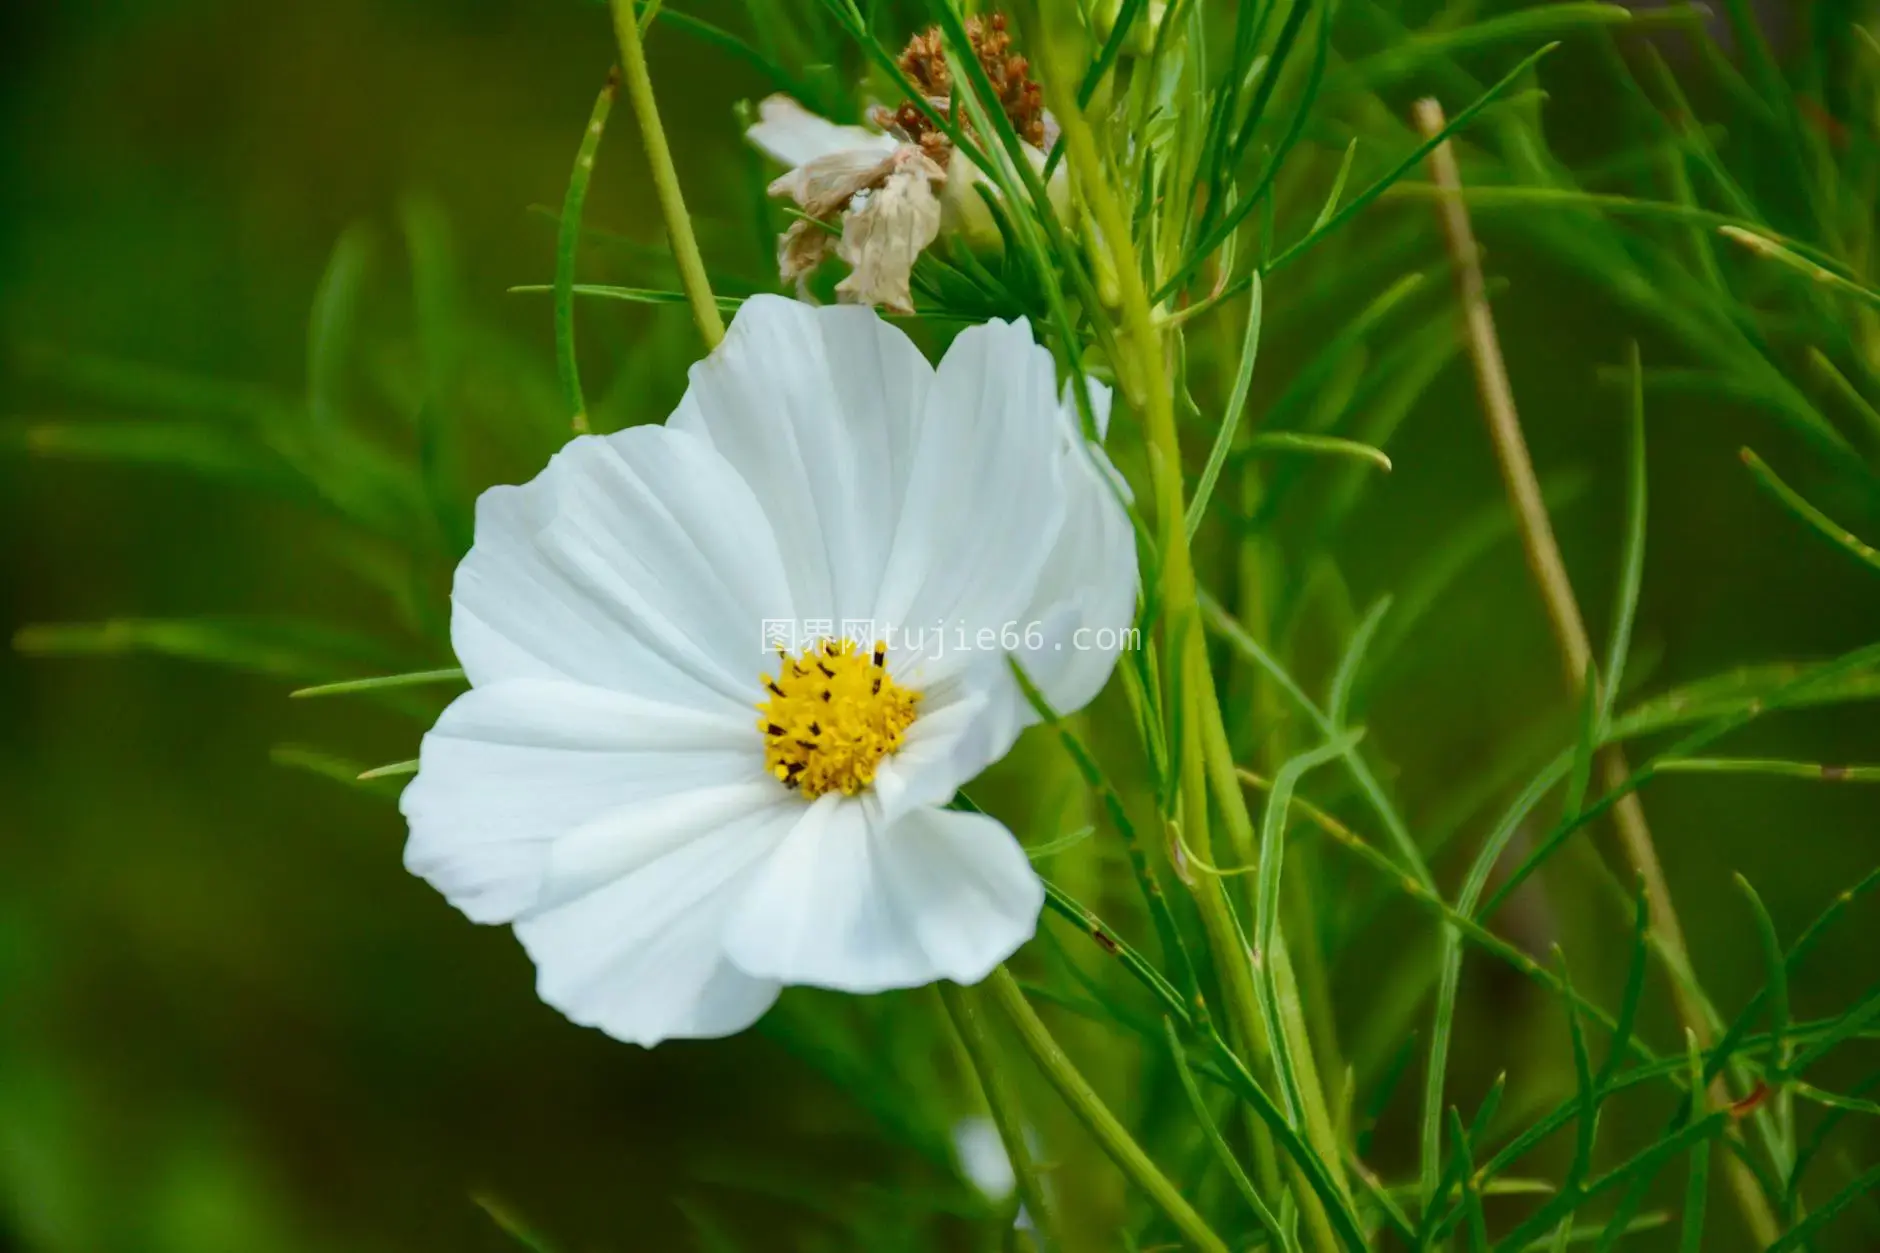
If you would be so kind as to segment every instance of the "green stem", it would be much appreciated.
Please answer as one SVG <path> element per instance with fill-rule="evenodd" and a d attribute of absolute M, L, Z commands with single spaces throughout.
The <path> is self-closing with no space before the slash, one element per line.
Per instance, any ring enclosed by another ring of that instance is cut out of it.
<path fill-rule="evenodd" d="M 1249 823 L 1231 761 L 1217 760 L 1227 740 L 1202 637 L 1196 582 L 1187 537 L 1180 442 L 1163 348 L 1126 213 L 1113 191 L 1094 132 L 1066 85 L 1074 81 L 1060 66 L 1042 78 L 1059 122 L 1074 181 L 1111 252 L 1121 300 L 1120 375 L 1132 402 L 1140 407 L 1148 439 L 1160 553 L 1167 652 L 1181 701 L 1181 814 L 1186 836 L 1194 846 L 1213 850 L 1207 833 L 1210 773 L 1225 810 Z M 1195 895 L 1223 982 L 1229 1020 L 1243 1049 L 1261 1048 L 1265 1042 L 1249 965 L 1219 879 L 1208 878 Z M 1320 1147 L 1331 1128 L 1327 1104 L 1315 1082 L 1304 1099 L 1308 1133 L 1343 1192 L 1341 1158 L 1334 1145 Z M 1298 1198 L 1319 1245 L 1329 1251 L 1340 1247 L 1328 1218 L 1311 1188 L 1301 1186 Z M 1047 35 L 1041 52 L 1049 56 L 1059 41 Z"/>
<path fill-rule="evenodd" d="M 1291 989 L 1291 995 L 1275 997 L 1274 1012 L 1290 1046 L 1304 1132 L 1342 1196 L 1350 1197 L 1335 1125 L 1324 1097 L 1284 935 L 1276 932 L 1276 944 L 1261 958 L 1271 963 L 1275 987 Z M 1256 836 L 1210 676 L 1204 667 L 1202 678 L 1203 692 L 1195 694 L 1201 715 L 1206 763 L 1235 851 L 1244 864 L 1252 864 Z M 1295 1166 L 1296 1191 L 1303 1216 L 1323 1248 L 1338 1248 L 1336 1235 L 1320 1201 Z M 1245 981 L 1248 1007 L 1259 1018 L 1259 996 L 1244 959 L 1237 964 L 1248 972 Z"/>
<path fill-rule="evenodd" d="M 977 1077 L 989 1111 L 1011 1165 L 1020 1197 L 1033 1219 L 1043 1249 L 1062 1248 L 1055 1211 L 1044 1189 L 1024 1135 L 1025 1122 L 1016 1098 L 1006 1080 L 996 1046 L 981 1015 L 974 991 L 943 980 L 936 986 Z"/>
<path fill-rule="evenodd" d="M 570 177 L 559 223 L 553 296 L 555 337 L 558 371 L 574 432 L 583 434 L 591 428 L 579 375 L 574 333 L 573 286 L 583 206 L 593 170 L 595 156 L 608 116 L 618 93 L 619 71 L 614 69 L 596 99 Z"/>
<path fill-rule="evenodd" d="M 1032 1008 L 1009 971 L 1001 965 L 983 985 L 997 1006 L 1008 1018 L 1027 1051 L 1048 1080 L 1121 1171 L 1157 1205 L 1191 1245 L 1205 1253 L 1228 1253 L 1228 1245 L 1212 1230 L 1172 1182 L 1158 1168 L 1099 1097 Z"/>
<path fill-rule="evenodd" d="M 709 349 L 715 348 L 724 337 L 724 324 L 708 280 L 659 115 L 645 55 L 641 32 L 632 0 L 610 0 L 627 91 L 637 118 L 647 158 L 682 286 L 700 334 Z"/>

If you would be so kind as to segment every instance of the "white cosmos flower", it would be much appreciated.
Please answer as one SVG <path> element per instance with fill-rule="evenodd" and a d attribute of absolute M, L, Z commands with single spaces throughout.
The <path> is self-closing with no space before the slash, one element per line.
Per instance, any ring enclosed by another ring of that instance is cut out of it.
<path fill-rule="evenodd" d="M 989 817 L 940 807 L 1007 749 L 1030 715 L 999 645 L 1012 642 L 1050 701 L 1064 711 L 1084 705 L 1105 683 L 1134 608 L 1137 575 L 1132 533 L 1101 454 L 1081 439 L 1046 352 L 1022 322 L 963 331 L 937 368 L 871 310 L 757 297 L 744 304 L 721 347 L 692 369 L 688 391 L 668 423 L 572 440 L 531 483 L 486 491 L 453 589 L 452 642 L 471 684 L 423 739 L 419 772 L 400 801 L 411 831 L 404 860 L 475 922 L 511 924 L 537 967 L 540 997 L 572 1019 L 636 1043 L 736 1033 L 761 1015 L 787 983 L 863 992 L 984 976 L 1033 934 L 1043 890 L 1014 836 Z M 772 621 L 828 632 L 867 622 L 886 649 L 816 642 L 780 657 L 764 636 Z"/>

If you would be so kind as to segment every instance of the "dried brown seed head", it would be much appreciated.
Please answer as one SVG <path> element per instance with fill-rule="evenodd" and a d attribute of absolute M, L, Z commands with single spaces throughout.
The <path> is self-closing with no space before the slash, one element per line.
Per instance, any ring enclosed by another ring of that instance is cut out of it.
<path fill-rule="evenodd" d="M 1030 77 L 1028 60 L 1014 52 L 1005 16 L 998 14 L 967 19 L 966 27 L 969 45 L 992 86 L 995 99 L 1021 139 L 1035 147 L 1042 147 L 1045 139 L 1045 118 L 1041 87 Z M 898 65 L 924 96 L 943 110 L 949 106 L 953 91 L 952 72 L 946 60 L 944 41 L 938 26 L 914 35 L 903 52 Z M 896 125 L 911 142 L 925 142 L 925 137 L 938 128 L 912 103 L 903 106 L 896 115 Z"/>

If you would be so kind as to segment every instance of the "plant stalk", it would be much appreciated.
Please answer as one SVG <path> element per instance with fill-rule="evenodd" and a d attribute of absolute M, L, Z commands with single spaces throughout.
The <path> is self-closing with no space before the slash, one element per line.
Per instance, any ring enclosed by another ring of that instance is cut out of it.
<path fill-rule="evenodd" d="M 613 23 L 620 50 L 623 75 L 639 128 L 682 286 L 700 334 L 708 349 L 715 349 L 725 335 L 725 326 L 710 286 L 660 118 L 646 60 L 641 30 L 632 0 L 611 0 Z"/>
<path fill-rule="evenodd" d="M 1552 529 L 1520 423 L 1487 296 L 1487 290 L 1452 144 L 1446 141 L 1433 148 L 1429 159 L 1443 232 L 1457 278 L 1458 292 L 1480 402 L 1531 572 L 1540 591 L 1571 689 L 1578 697 L 1593 682 L 1591 642 Z M 1659 951 L 1672 970 L 1670 980 L 1681 1020 L 1703 1049 L 1712 1038 L 1703 1004 L 1685 984 L 1691 970 L 1680 924 L 1640 801 L 1630 792 L 1613 806 L 1614 825 L 1629 863 L 1643 881 Z M 1753 1175 L 1734 1155 L 1726 1159 L 1733 1192 L 1759 1245 L 1771 1244 L 1780 1233 L 1772 1211 Z M 1597 761 L 1605 787 L 1617 790 L 1632 774 L 1621 747 L 1615 743 L 1602 748 Z M 1428 98 L 1416 102 L 1415 123 L 1426 139 L 1434 139 L 1446 125 L 1441 104 Z M 1713 1085 L 1712 1104 L 1727 1105 L 1731 1100 L 1720 1076 Z M 1452 930 L 1445 935 L 1445 946 L 1460 944 Z"/>
<path fill-rule="evenodd" d="M 1123 1173 L 1155 1203 L 1193 1247 L 1205 1253 L 1228 1253 L 1228 1245 L 1207 1224 L 1178 1189 L 1158 1168 L 1099 1097 L 1026 1000 L 1014 977 L 1001 965 L 982 986 L 1009 1021 L 1043 1074 Z"/>
<path fill-rule="evenodd" d="M 1049 66 L 1042 82 L 1058 119 L 1074 181 L 1110 254 L 1119 289 L 1122 331 L 1117 348 L 1129 357 L 1120 372 L 1143 416 L 1149 448 L 1161 569 L 1165 640 L 1171 675 L 1177 677 L 1181 704 L 1181 818 L 1187 836 L 1197 846 L 1214 851 L 1208 833 L 1211 742 L 1226 745 L 1226 730 L 1208 668 L 1193 566 L 1187 540 L 1183 475 L 1171 380 L 1127 216 L 1111 187 L 1094 133 L 1068 85 L 1076 79 L 1060 64 Z M 1234 925 L 1223 885 L 1210 877 L 1195 895 L 1223 982 L 1229 1020 L 1241 1047 L 1257 1056 L 1267 1052 L 1247 952 Z M 1308 1136 L 1342 1190 L 1342 1156 L 1335 1145 L 1321 1145 L 1313 1128 L 1330 1129 L 1329 1108 L 1318 1085 L 1301 1085 Z M 1340 1245 L 1316 1192 L 1302 1182 L 1296 1189 L 1301 1210 L 1321 1248 L 1335 1251 Z M 1214 784 L 1224 808 L 1246 803 L 1231 770 Z M 1053 61 L 1056 42 L 1045 29 L 1040 53 Z M 1309 1042 L 1300 1039 L 1298 1051 L 1309 1052 Z M 1256 1131 L 1256 1145 L 1267 1133 Z"/>
<path fill-rule="evenodd" d="M 998 1050 L 981 1014 L 975 991 L 944 980 L 935 986 L 971 1063 L 1014 1174 L 1018 1193 L 1033 1221 L 1043 1249 L 1063 1249 L 1056 1212 L 1042 1184 L 1026 1138 L 1023 1113 L 1007 1079 Z"/>

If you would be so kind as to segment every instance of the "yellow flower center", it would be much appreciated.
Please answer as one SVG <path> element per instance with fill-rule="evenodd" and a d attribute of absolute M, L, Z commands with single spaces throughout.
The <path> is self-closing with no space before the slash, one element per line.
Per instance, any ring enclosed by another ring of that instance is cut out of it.
<path fill-rule="evenodd" d="M 881 761 L 900 748 L 906 728 L 913 722 L 920 693 L 898 685 L 885 669 L 885 644 L 877 643 L 872 652 L 862 652 L 852 640 L 823 640 L 793 659 L 780 651 L 781 673 L 762 676 L 767 696 L 757 707 L 763 715 L 757 723 L 766 736 L 766 769 L 780 781 L 811 799 L 833 790 L 852 797 L 872 784 Z"/>

